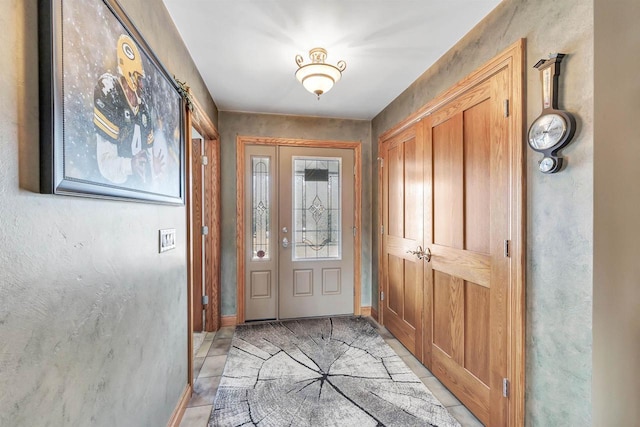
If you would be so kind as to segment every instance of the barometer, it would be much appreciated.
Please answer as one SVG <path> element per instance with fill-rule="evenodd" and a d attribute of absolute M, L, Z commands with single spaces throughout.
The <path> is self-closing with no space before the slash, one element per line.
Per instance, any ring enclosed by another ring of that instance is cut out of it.
<path fill-rule="evenodd" d="M 568 112 L 558 109 L 557 95 L 558 83 L 558 77 L 560 73 L 560 64 L 565 54 L 558 53 L 550 55 L 549 59 L 539 61 L 533 66 L 541 71 L 543 109 L 539 117 L 534 120 L 529 129 L 528 136 L 528 144 L 534 150 L 543 154 L 543 158 L 539 163 L 539 170 L 547 174 L 558 172 L 562 167 L 564 159 L 557 153 L 571 141 L 575 133 L 575 118 Z"/>

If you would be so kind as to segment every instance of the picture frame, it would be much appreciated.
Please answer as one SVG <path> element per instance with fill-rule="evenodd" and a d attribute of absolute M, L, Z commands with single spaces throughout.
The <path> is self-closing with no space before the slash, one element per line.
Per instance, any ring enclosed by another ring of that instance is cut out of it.
<path fill-rule="evenodd" d="M 40 193 L 57 194 L 183 205 L 185 200 L 185 102 L 176 83 L 116 0 L 38 0 L 39 24 L 40 127 Z"/>

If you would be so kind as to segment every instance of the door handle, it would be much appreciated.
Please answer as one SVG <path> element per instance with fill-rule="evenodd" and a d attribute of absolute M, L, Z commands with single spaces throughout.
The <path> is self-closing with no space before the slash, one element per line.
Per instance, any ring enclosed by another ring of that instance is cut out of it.
<path fill-rule="evenodd" d="M 430 262 L 431 260 L 431 253 L 430 248 L 427 247 L 426 250 L 426 252 L 423 251 L 422 254 L 422 260 L 423 258 L 426 262 Z"/>
<path fill-rule="evenodd" d="M 409 250 L 406 251 L 406 253 L 416 255 L 419 260 L 423 260 L 423 258 L 426 262 L 430 262 L 431 258 L 431 252 L 429 248 L 427 247 L 425 253 L 425 251 L 420 244 L 415 251 Z"/>
<path fill-rule="evenodd" d="M 282 246 L 283 248 L 287 248 L 289 246 L 289 242 L 287 238 L 288 237 L 284 237 L 282 240 Z"/>
<path fill-rule="evenodd" d="M 405 252 L 413 255 L 415 255 L 421 260 L 424 254 L 424 252 L 422 246 L 418 246 L 416 250 L 408 250 Z"/>

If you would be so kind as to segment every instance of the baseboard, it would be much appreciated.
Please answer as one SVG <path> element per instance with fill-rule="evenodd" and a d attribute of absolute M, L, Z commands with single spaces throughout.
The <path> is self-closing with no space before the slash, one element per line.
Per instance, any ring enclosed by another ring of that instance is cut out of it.
<path fill-rule="evenodd" d="M 360 311 L 360 315 L 363 316 L 371 316 L 371 311 L 372 307 L 368 306 L 361 306 Z"/>
<path fill-rule="evenodd" d="M 171 417 L 167 425 L 169 427 L 177 427 L 179 426 L 192 394 L 192 386 L 189 384 L 187 384 L 176 407 L 173 412 Z"/>
<path fill-rule="evenodd" d="M 235 326 L 237 323 L 237 317 L 236 315 L 232 315 L 230 316 L 222 316 L 221 319 L 221 327 L 230 326 Z"/>
<path fill-rule="evenodd" d="M 379 322 L 378 313 L 376 309 L 372 307 L 371 308 L 370 316 L 377 322 Z"/>

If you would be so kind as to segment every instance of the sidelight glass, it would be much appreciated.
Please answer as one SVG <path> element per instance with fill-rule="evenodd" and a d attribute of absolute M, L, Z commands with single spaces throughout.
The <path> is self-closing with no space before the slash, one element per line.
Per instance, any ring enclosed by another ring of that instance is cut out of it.
<path fill-rule="evenodd" d="M 266 260 L 270 259 L 269 243 L 270 233 L 270 196 L 269 192 L 270 186 L 270 157 L 252 157 L 252 260 Z"/>
<path fill-rule="evenodd" d="M 337 158 L 298 157 L 293 159 L 294 183 L 293 206 L 294 227 L 293 260 L 341 259 L 341 159 Z"/>

